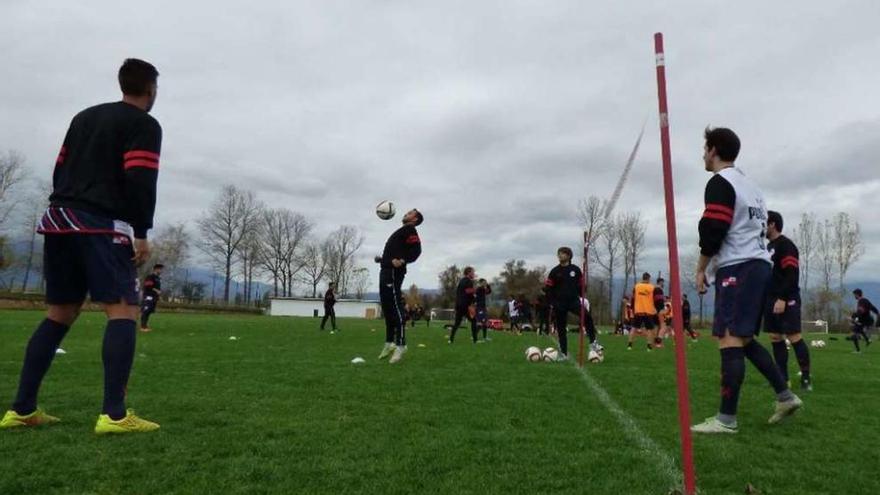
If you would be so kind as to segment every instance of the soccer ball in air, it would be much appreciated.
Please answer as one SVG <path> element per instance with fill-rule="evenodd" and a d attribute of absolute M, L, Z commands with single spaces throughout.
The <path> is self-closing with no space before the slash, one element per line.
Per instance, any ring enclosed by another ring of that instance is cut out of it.
<path fill-rule="evenodd" d="M 376 208 L 376 213 L 379 218 L 383 220 L 388 220 L 394 217 L 396 210 L 393 202 L 385 200 L 379 203 Z"/>
<path fill-rule="evenodd" d="M 593 349 L 591 349 L 588 354 L 588 361 L 591 363 L 601 363 L 604 359 L 604 353 L 598 351 Z"/>
<path fill-rule="evenodd" d="M 543 357 L 544 361 L 553 362 L 557 360 L 558 356 L 558 352 L 554 347 L 549 347 L 543 350 Z"/>
<path fill-rule="evenodd" d="M 542 357 L 541 351 L 538 347 L 532 346 L 527 348 L 525 354 L 528 361 L 533 362 L 537 362 L 541 361 Z"/>

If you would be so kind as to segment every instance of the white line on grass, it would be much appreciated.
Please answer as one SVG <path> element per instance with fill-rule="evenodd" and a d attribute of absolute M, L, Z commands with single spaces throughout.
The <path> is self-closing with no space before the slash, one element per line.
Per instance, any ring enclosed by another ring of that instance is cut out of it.
<path fill-rule="evenodd" d="M 576 363 L 572 362 L 574 369 L 578 371 L 584 381 L 600 401 L 618 421 L 628 438 L 637 444 L 653 464 L 657 466 L 660 473 L 671 483 L 675 486 L 682 486 L 681 476 L 675 460 L 641 429 L 634 418 L 625 412 L 593 377 L 582 368 L 578 368 Z"/>

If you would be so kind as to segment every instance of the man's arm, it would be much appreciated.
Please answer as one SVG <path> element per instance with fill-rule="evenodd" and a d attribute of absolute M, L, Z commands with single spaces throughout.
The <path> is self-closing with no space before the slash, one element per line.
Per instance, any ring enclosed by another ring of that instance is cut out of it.
<path fill-rule="evenodd" d="M 711 258 L 719 252 L 732 223 L 736 199 L 735 191 L 732 185 L 720 175 L 716 174 L 708 181 L 704 196 L 705 209 L 699 224 L 699 234 L 700 258 L 698 262 L 696 274 L 696 283 L 699 293 L 706 293 L 705 283 L 706 277 L 705 272 Z"/>

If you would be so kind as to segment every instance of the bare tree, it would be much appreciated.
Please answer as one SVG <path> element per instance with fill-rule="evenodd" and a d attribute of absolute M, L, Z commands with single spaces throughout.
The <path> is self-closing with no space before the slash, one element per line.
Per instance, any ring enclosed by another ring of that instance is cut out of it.
<path fill-rule="evenodd" d="M 330 247 L 329 241 L 325 239 L 322 243 L 315 240 L 310 240 L 305 244 L 301 258 L 302 274 L 299 278 L 312 287 L 312 298 L 317 297 L 317 287 L 326 274 L 327 270 Z"/>
<path fill-rule="evenodd" d="M 348 294 L 352 287 L 352 276 L 358 267 L 355 262 L 355 255 L 364 242 L 364 237 L 357 227 L 348 225 L 342 225 L 327 237 L 328 245 L 327 275 L 337 284 L 340 294 Z"/>
<path fill-rule="evenodd" d="M 0 231 L 2 231 L 5 224 L 14 210 L 17 203 L 12 198 L 15 187 L 22 182 L 26 176 L 25 159 L 23 155 L 18 152 L 10 150 L 0 156 Z"/>
<path fill-rule="evenodd" d="M 229 303 L 230 287 L 233 265 L 236 260 L 235 256 L 248 236 L 258 225 L 257 220 L 261 207 L 253 192 L 238 189 L 233 185 L 226 185 L 222 190 L 209 209 L 197 221 L 198 229 L 201 236 L 199 247 L 217 266 L 224 270 L 225 275 L 224 286 L 224 302 Z"/>
<path fill-rule="evenodd" d="M 357 299 L 363 299 L 370 284 L 370 274 L 368 269 L 364 267 L 357 267 L 352 274 L 351 284 L 354 289 L 354 293 Z"/>
<path fill-rule="evenodd" d="M 275 296 L 279 295 L 279 281 L 281 285 L 281 294 L 290 297 L 294 278 L 304 264 L 304 253 L 300 252 L 306 247 L 307 239 L 314 226 L 302 215 L 287 209 L 270 209 L 264 211 L 261 216 L 259 234 L 260 248 L 259 262 L 261 267 L 272 276 Z M 321 258 L 311 258 L 314 261 Z"/>
<path fill-rule="evenodd" d="M 250 304 L 253 290 L 253 283 L 258 265 L 258 261 L 261 257 L 261 247 L 258 235 L 258 229 L 253 229 L 244 239 L 237 255 L 244 285 L 244 295 L 243 300 L 245 304 Z"/>
<path fill-rule="evenodd" d="M 835 273 L 834 231 L 831 222 L 826 219 L 821 222 L 817 222 L 815 233 L 816 241 L 816 250 L 815 261 L 818 265 L 821 286 L 815 292 L 813 300 L 809 308 L 812 317 L 827 319 L 831 317 L 831 313 L 836 295 L 832 289 L 832 283 Z"/>
<path fill-rule="evenodd" d="M 637 281 L 637 266 L 645 241 L 646 224 L 642 221 L 640 212 L 633 213 L 627 213 L 623 216 L 619 227 L 621 234 L 624 263 L 624 270 L 626 274 L 631 276 L 633 287 Z"/>
<path fill-rule="evenodd" d="M 807 294 L 809 289 L 809 277 L 811 270 L 811 264 L 815 256 L 816 244 L 816 231 L 817 223 L 815 213 L 810 212 L 808 213 L 803 213 L 799 224 L 793 236 L 797 241 L 797 245 L 799 252 L 800 277 L 804 293 Z"/>
<path fill-rule="evenodd" d="M 24 293 L 30 283 L 31 274 L 40 264 L 40 258 L 38 251 L 41 242 L 37 233 L 37 227 L 49 203 L 48 199 L 52 189 L 51 184 L 41 180 L 27 195 L 21 203 L 23 214 L 21 221 L 22 229 L 26 232 L 28 239 L 28 251 L 24 258 L 24 271 L 21 289 Z"/>
<path fill-rule="evenodd" d="M 454 264 L 448 266 L 438 274 L 438 281 L 440 291 L 438 295 L 438 304 L 445 308 L 450 308 L 455 304 L 456 290 L 457 285 L 462 276 L 462 269 Z M 495 286 L 497 287 L 501 284 L 496 282 Z"/>
<path fill-rule="evenodd" d="M 608 307 L 612 313 L 608 316 L 613 320 L 615 316 L 613 313 L 615 308 L 613 294 L 613 283 L 615 271 L 620 262 L 622 247 L 622 229 L 620 228 L 623 221 L 623 217 L 619 216 L 615 219 L 607 219 L 599 226 L 598 233 L 594 242 L 595 248 L 591 253 L 591 257 L 606 273 L 608 282 L 607 289 L 607 295 Z"/>
<path fill-rule="evenodd" d="M 170 299 L 180 292 L 185 278 L 185 266 L 189 259 L 191 245 L 190 236 L 184 223 L 177 223 L 158 229 L 152 241 L 152 256 L 148 263 L 145 263 L 141 270 L 142 276 L 151 271 L 153 265 L 159 263 L 164 265 L 163 280 L 163 297 Z"/>
<path fill-rule="evenodd" d="M 862 243 L 861 231 L 859 223 L 855 221 L 845 212 L 839 212 L 834 216 L 833 227 L 834 258 L 838 277 L 838 284 L 839 294 L 841 298 L 845 297 L 844 284 L 846 274 L 852 266 L 864 253 L 864 247 Z M 838 313 L 838 320 L 844 314 L 841 306 Z"/>

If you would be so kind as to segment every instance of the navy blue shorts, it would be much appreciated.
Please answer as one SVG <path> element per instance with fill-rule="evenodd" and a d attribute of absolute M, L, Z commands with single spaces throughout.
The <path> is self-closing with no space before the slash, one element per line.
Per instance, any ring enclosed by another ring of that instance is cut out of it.
<path fill-rule="evenodd" d="M 649 331 L 654 330 L 655 326 L 655 322 L 657 322 L 657 315 L 640 314 L 636 314 L 633 319 L 632 324 L 633 328 L 640 329 L 642 328 Z"/>
<path fill-rule="evenodd" d="M 801 302 L 799 298 L 788 301 L 784 312 L 780 314 L 773 313 L 773 309 L 776 299 L 772 297 L 766 301 L 764 320 L 764 330 L 770 333 L 790 335 L 794 334 L 801 333 Z"/>
<path fill-rule="evenodd" d="M 745 337 L 753 337 L 759 334 L 762 317 L 764 312 L 767 290 L 771 274 L 771 264 L 762 260 L 753 260 L 746 262 L 717 269 L 715 281 L 715 306 L 713 328 L 713 336 L 723 337 L 728 330 L 732 336 Z"/>
<path fill-rule="evenodd" d="M 130 305 L 139 305 L 139 287 L 135 265 L 132 260 L 134 253 L 129 238 L 122 235 L 98 234 L 46 234 L 45 238 L 44 251 L 44 273 L 46 281 L 46 303 L 51 304 L 78 304 L 84 302 L 87 294 L 93 302 L 113 304 L 124 301 Z"/>

